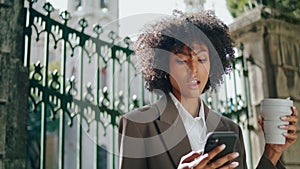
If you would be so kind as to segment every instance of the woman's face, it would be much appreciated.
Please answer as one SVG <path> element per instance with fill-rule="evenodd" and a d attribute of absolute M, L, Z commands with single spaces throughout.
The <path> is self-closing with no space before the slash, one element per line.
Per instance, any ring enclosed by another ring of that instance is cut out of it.
<path fill-rule="evenodd" d="M 198 98 L 201 94 L 208 80 L 210 69 L 210 63 L 208 47 L 203 43 L 198 43 L 194 42 L 190 47 L 184 46 L 179 52 L 170 55 L 169 65 L 170 77 L 170 82 L 172 86 L 172 91 L 178 100 L 184 99 Z"/>

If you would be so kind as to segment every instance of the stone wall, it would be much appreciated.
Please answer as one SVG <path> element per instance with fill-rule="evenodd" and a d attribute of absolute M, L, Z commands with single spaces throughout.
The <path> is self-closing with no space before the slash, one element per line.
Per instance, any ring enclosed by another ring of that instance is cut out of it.
<path fill-rule="evenodd" d="M 300 38 L 299 34 L 300 26 L 300 21 L 296 19 L 287 17 L 287 16 L 276 12 L 262 6 L 260 6 L 236 19 L 234 23 L 229 26 L 232 36 L 236 43 L 236 44 L 243 43 L 245 48 L 245 55 L 248 59 L 249 75 L 251 98 L 251 106 L 252 110 L 250 120 L 254 128 L 251 132 L 252 144 L 252 153 L 254 166 L 256 166 L 263 149 L 264 141 L 260 128 L 257 123 L 257 117 L 260 112 L 259 107 L 262 99 L 268 97 L 274 97 L 285 98 L 290 97 L 294 100 L 294 104 L 300 111 L 300 69 L 299 65 L 300 57 Z M 300 168 L 300 163 L 299 159 L 300 153 L 300 139 L 298 139 L 296 143 L 285 152 L 282 158 L 288 169 L 293 169 Z M 300 136 L 298 131 L 298 137 Z"/>
<path fill-rule="evenodd" d="M 23 38 L 24 12 L 23 8 L 24 0 L 17 0 L 13 1 L 5 0 L 0 2 L 0 25 L 1 29 L 0 34 L 0 169 L 20 169 L 25 168 L 26 154 L 26 123 L 28 92 L 28 76 L 26 70 L 23 66 Z"/>

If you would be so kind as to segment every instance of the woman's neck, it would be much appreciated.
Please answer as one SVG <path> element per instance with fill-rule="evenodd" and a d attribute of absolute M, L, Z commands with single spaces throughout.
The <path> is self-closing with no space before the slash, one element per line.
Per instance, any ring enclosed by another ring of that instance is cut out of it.
<path fill-rule="evenodd" d="M 188 98 L 180 97 L 182 98 L 178 99 L 182 105 L 193 117 L 197 117 L 200 109 L 201 104 L 200 106 L 199 98 Z"/>

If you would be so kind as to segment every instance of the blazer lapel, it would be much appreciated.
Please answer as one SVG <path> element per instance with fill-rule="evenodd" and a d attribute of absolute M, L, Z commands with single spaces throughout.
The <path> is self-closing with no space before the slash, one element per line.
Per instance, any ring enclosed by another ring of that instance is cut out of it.
<path fill-rule="evenodd" d="M 179 163 L 182 156 L 187 154 L 192 151 L 190 144 L 184 125 L 177 109 L 169 95 L 166 95 L 159 100 L 155 105 L 159 114 L 158 118 L 155 122 L 157 125 L 157 133 L 160 134 L 162 141 L 165 146 L 166 152 L 170 157 L 170 159 L 177 167 Z M 204 103 L 204 109 L 206 121 L 207 131 L 208 132 L 227 130 L 222 120 L 220 115 L 215 112 L 211 111 Z"/>
<path fill-rule="evenodd" d="M 180 116 L 179 115 L 178 111 L 174 104 L 169 95 L 163 97 L 162 98 L 156 105 L 159 113 L 160 113 L 159 117 L 155 122 L 157 125 L 159 131 L 157 131 L 161 136 L 162 141 L 165 146 L 166 150 L 166 153 L 170 156 L 170 160 L 174 163 L 175 166 L 179 166 L 178 165 L 182 156 L 190 152 L 191 148 L 189 140 L 184 126 Z"/>
<path fill-rule="evenodd" d="M 226 128 L 222 120 L 221 115 L 209 109 L 207 105 L 205 104 L 204 103 L 204 108 L 206 123 L 207 129 L 207 133 L 217 131 L 222 131 L 226 130 Z"/>

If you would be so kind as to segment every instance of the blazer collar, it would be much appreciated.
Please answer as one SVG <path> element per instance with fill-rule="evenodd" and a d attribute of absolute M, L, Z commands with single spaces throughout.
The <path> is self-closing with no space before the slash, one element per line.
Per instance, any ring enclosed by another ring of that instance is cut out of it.
<path fill-rule="evenodd" d="M 179 113 L 177 109 L 170 96 L 167 94 L 168 95 L 164 95 L 157 103 L 157 107 L 159 110 L 159 116 L 158 120 L 167 124 L 170 125 L 174 124 L 175 121 L 179 119 L 181 120 Z M 221 117 L 223 117 L 221 115 L 213 111 L 203 102 L 205 117 L 207 129 L 207 132 L 212 132 L 216 130 L 224 130 L 226 129 Z"/>
<path fill-rule="evenodd" d="M 175 121 L 180 117 L 177 109 L 171 98 L 168 94 L 165 94 L 157 103 L 157 107 L 159 110 L 160 115 L 158 120 L 161 120 L 159 121 L 164 122 L 170 125 L 174 124 Z"/>
<path fill-rule="evenodd" d="M 205 103 L 204 105 L 204 109 L 206 124 L 207 129 L 207 133 L 215 131 L 221 131 L 226 130 L 226 127 L 222 119 L 222 116 L 219 114 L 215 112 L 208 108 L 208 107 Z"/>
<path fill-rule="evenodd" d="M 171 161 L 178 165 L 182 156 L 192 151 L 188 137 L 183 123 L 179 115 L 179 113 L 170 96 L 169 95 L 165 95 L 157 102 L 155 106 L 157 107 L 159 113 L 158 118 L 155 122 L 158 127 L 158 132 L 161 136 L 162 141 L 163 141 L 167 148 L 168 154 L 170 154 Z M 203 104 L 204 108 L 205 117 L 207 128 L 207 132 L 219 131 L 226 130 L 226 128 L 222 120 L 221 115 L 218 114 L 209 109 L 207 105 Z"/>
<path fill-rule="evenodd" d="M 188 153 L 192 150 L 190 144 L 184 125 L 179 115 L 179 113 L 177 109 L 169 95 L 165 95 L 167 96 L 164 96 L 158 101 L 156 105 L 158 109 L 158 113 L 160 113 L 159 117 L 155 122 L 157 125 L 158 134 L 159 134 L 162 141 L 165 146 L 166 150 L 166 152 L 168 155 L 172 163 L 177 167 L 179 163 L 182 156 L 187 154 Z"/>

